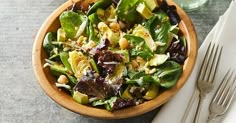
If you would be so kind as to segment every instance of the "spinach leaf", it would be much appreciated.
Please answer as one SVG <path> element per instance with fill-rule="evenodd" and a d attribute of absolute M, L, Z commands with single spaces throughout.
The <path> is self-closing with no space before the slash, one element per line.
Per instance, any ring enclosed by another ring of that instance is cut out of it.
<path fill-rule="evenodd" d="M 116 102 L 117 98 L 118 97 L 113 96 L 115 97 L 111 97 L 110 99 L 104 101 L 102 100 L 97 100 L 92 102 L 92 106 L 99 106 L 104 105 L 104 106 L 107 110 L 112 111 L 113 110 L 114 102 Z"/>
<path fill-rule="evenodd" d="M 96 100 L 92 102 L 92 106 L 98 106 L 105 105 L 107 103 L 105 101 L 101 100 Z"/>
<path fill-rule="evenodd" d="M 55 65 L 51 65 L 50 68 L 51 73 L 56 76 L 59 76 L 63 74 L 67 76 L 69 78 L 70 82 L 69 84 L 72 86 L 76 86 L 75 85 L 77 82 L 77 80 L 74 76 L 70 75 L 68 69 L 60 65 L 54 64 Z"/>
<path fill-rule="evenodd" d="M 56 33 L 50 32 L 48 32 L 45 37 L 43 43 L 43 47 L 45 52 L 46 50 L 47 55 L 50 55 L 51 52 L 55 46 L 52 44 L 52 41 L 56 41 Z"/>
<path fill-rule="evenodd" d="M 133 56 L 139 56 L 143 58 L 144 60 L 148 60 L 152 58 L 153 57 L 153 53 L 149 47 L 148 47 L 143 38 L 137 36 L 131 35 L 125 35 L 124 38 L 126 38 L 129 42 L 131 46 L 135 46 L 134 47 L 130 49 L 130 55 Z"/>
<path fill-rule="evenodd" d="M 169 21 L 169 18 L 167 14 L 161 11 L 160 11 L 152 17 L 146 22 L 145 26 L 149 31 L 151 34 L 153 39 L 156 41 L 160 42 L 164 44 L 163 46 L 158 46 L 156 52 L 157 54 L 161 54 L 165 53 L 167 49 L 171 43 L 173 37 L 170 32 L 171 30 L 171 25 Z"/>
<path fill-rule="evenodd" d="M 136 21 L 139 16 L 138 12 L 136 10 L 137 4 L 138 4 L 140 0 L 120 0 L 117 6 L 117 15 L 118 19 L 119 19 L 123 21 L 128 23 L 132 23 Z"/>
<path fill-rule="evenodd" d="M 44 50 L 48 56 L 49 58 L 47 59 L 58 61 L 60 61 L 59 55 L 59 51 L 63 49 L 62 48 L 60 45 L 56 45 L 53 43 L 58 41 L 56 41 L 57 39 L 57 34 L 53 32 L 48 32 L 45 37 L 43 42 L 43 46 Z"/>
<path fill-rule="evenodd" d="M 95 3 L 89 10 L 87 14 L 88 15 L 93 14 L 91 13 L 97 12 L 95 11 L 99 8 L 107 9 L 106 8 L 112 4 L 112 0 L 99 0 L 96 2 Z"/>
<path fill-rule="evenodd" d="M 133 71 L 129 71 L 128 74 L 129 78 L 132 79 L 137 79 L 145 75 L 145 72 L 139 72 Z"/>
<path fill-rule="evenodd" d="M 122 108 L 129 106 L 135 105 L 135 101 L 133 100 L 125 100 L 121 98 L 113 96 L 112 98 L 111 96 L 111 98 L 104 101 L 102 100 L 97 100 L 92 102 L 92 106 L 99 106 L 104 105 L 105 108 L 109 111 L 110 111 Z"/>
<path fill-rule="evenodd" d="M 108 100 L 106 100 L 106 104 L 104 105 L 106 109 L 110 111 L 113 110 L 114 103 L 116 102 L 117 98 L 118 97 L 112 97 Z"/>
<path fill-rule="evenodd" d="M 73 71 L 69 62 L 68 63 L 69 56 L 68 52 L 63 51 L 60 53 L 60 57 L 61 61 L 66 68 L 72 72 Z"/>
<path fill-rule="evenodd" d="M 149 85 L 149 83 L 154 83 L 159 84 L 160 81 L 159 78 L 158 78 L 155 76 L 153 76 L 145 74 L 145 72 L 138 72 L 132 71 L 128 73 L 128 75 L 130 79 L 131 80 L 129 80 L 124 83 L 129 84 L 139 84 L 137 85 L 142 86 Z"/>
<path fill-rule="evenodd" d="M 80 26 L 83 22 L 85 19 L 85 17 L 81 15 L 78 14 L 78 13 L 71 11 L 66 11 L 62 13 L 59 18 L 62 28 L 66 33 L 66 36 L 69 38 L 74 38 L 76 35 L 77 31 L 78 31 Z"/>
<path fill-rule="evenodd" d="M 97 28 L 93 26 L 95 25 L 99 25 L 97 24 L 102 20 L 99 19 L 97 14 L 95 13 L 92 14 L 88 16 L 89 22 L 88 30 L 89 36 L 89 40 L 90 40 L 94 41 L 98 43 L 99 41 L 99 39 L 96 34 L 95 31 Z"/>
<path fill-rule="evenodd" d="M 165 63 L 159 66 L 158 65 L 157 72 L 153 75 L 159 78 L 160 80 L 160 86 L 167 88 L 170 88 L 174 86 L 178 80 L 182 72 L 182 67 L 177 62 L 173 61 L 166 61 Z"/>

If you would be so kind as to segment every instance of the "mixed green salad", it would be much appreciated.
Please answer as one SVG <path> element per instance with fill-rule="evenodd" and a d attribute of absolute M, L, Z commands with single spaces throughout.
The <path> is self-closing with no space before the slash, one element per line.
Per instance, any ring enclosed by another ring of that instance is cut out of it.
<path fill-rule="evenodd" d="M 148 100 L 154 99 L 160 92 L 174 87 L 182 72 L 182 66 L 187 56 L 186 42 L 180 31 L 178 26 L 180 19 L 176 11 L 176 6 L 169 6 L 165 0 L 161 2 L 154 0 L 95 0 L 86 3 L 74 4 L 72 8 L 65 11 L 60 15 L 59 20 L 61 25 L 57 32 L 48 32 L 44 39 L 43 46 L 44 50 L 47 54 L 46 62 L 44 66 L 50 68 L 51 73 L 57 78 L 55 85 L 59 88 L 66 90 L 71 94 L 74 100 L 81 104 L 97 107 L 104 107 L 110 111 L 129 106 L 138 105 Z"/>

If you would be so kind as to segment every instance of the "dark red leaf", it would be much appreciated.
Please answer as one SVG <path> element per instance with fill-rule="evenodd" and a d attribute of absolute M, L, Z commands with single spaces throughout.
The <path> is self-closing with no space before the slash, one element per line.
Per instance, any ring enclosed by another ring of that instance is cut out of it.
<path fill-rule="evenodd" d="M 74 88 L 75 91 L 78 91 L 82 93 L 87 94 L 87 95 L 96 97 L 102 100 L 103 100 L 107 97 L 114 95 L 114 91 L 112 87 L 105 83 L 104 84 L 104 79 L 99 76 L 95 77 L 93 72 L 89 71 L 88 71 L 86 75 L 85 74 L 79 82 L 78 82 Z"/>
<path fill-rule="evenodd" d="M 113 107 L 111 108 L 114 110 L 122 108 L 129 106 L 135 105 L 135 101 L 133 100 L 127 100 L 127 101 L 121 98 L 118 98 L 114 103 Z"/>

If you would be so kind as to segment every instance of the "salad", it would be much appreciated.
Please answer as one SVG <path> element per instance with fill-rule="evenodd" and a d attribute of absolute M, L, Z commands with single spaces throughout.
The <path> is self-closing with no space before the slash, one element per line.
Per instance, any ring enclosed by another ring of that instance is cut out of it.
<path fill-rule="evenodd" d="M 161 2 L 154 0 L 91 0 L 84 1 L 78 4 L 74 4 L 72 8 L 65 11 L 59 16 L 60 26 L 56 32 L 48 32 L 45 37 L 43 43 L 43 47 L 48 57 L 45 60 L 44 68 L 49 68 L 51 72 L 56 78 L 55 86 L 68 92 L 77 103 L 88 105 L 99 108 L 104 108 L 110 111 L 130 106 L 138 105 L 146 101 L 154 99 L 161 92 L 171 88 L 175 85 L 182 73 L 182 65 L 187 57 L 186 41 L 180 31 L 178 26 L 180 19 L 175 6 L 169 6 L 165 0 Z"/>

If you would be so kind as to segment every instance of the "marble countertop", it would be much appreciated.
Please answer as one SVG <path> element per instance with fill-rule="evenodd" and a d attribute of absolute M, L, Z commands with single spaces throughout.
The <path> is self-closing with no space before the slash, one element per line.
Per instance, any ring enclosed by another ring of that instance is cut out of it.
<path fill-rule="evenodd" d="M 158 108 L 152 111 L 142 115 L 130 118 L 118 120 L 107 120 L 97 119 L 80 115 L 72 112 L 62 107 L 49 98 L 43 91 L 39 85 L 33 72 L 31 55 L 33 43 L 38 30 L 46 18 L 58 7 L 67 0 L 2 0 L 0 6 L 0 47 L 0 122 L 3 123 L 75 123 L 79 122 L 88 123 L 130 123 L 136 122 L 141 123 L 150 123 L 154 116 L 158 113 Z M 194 24 L 196 29 L 199 41 L 199 47 L 206 36 L 218 20 L 219 16 L 223 14 L 230 4 L 231 0 L 209 0 L 209 2 L 198 10 L 188 13 Z"/>

